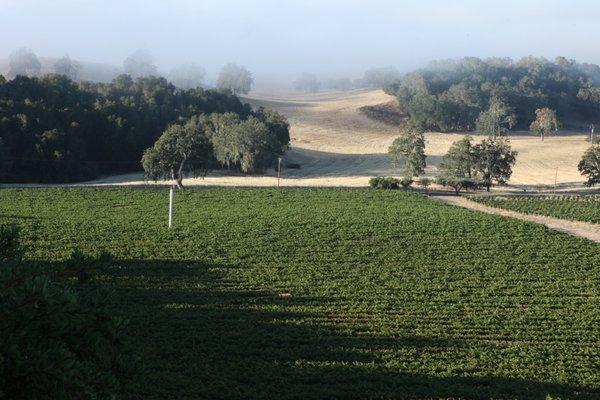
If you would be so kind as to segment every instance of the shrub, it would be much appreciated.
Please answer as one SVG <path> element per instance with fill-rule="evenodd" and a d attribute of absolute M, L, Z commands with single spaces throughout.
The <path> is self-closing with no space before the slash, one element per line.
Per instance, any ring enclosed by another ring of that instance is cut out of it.
<path fill-rule="evenodd" d="M 408 189 L 414 181 L 412 177 L 403 177 L 399 182 L 403 189 Z"/>
<path fill-rule="evenodd" d="M 433 180 L 429 178 L 425 177 L 421 177 L 423 178 L 418 179 L 417 184 L 423 188 L 426 189 L 433 183 Z"/>
<path fill-rule="evenodd" d="M 454 190 L 456 194 L 459 194 L 461 190 L 465 189 L 466 190 L 479 188 L 480 184 L 477 180 L 469 178 L 451 177 L 446 176 L 442 175 L 443 176 L 438 176 L 436 180 L 438 184 L 443 186 L 450 187 Z"/>
<path fill-rule="evenodd" d="M 398 179 L 391 177 L 375 177 L 370 179 L 369 183 L 372 188 L 377 189 L 386 189 L 390 190 L 399 188 L 400 182 Z"/>
<path fill-rule="evenodd" d="M 126 361 L 122 353 L 123 348 L 121 338 L 124 322 L 110 314 L 96 296 L 77 295 L 62 284 L 52 281 L 42 272 L 49 267 L 23 262 L 20 256 L 23 252 L 18 240 L 18 228 L 5 226 L 0 228 L 0 239 L 3 265 L 0 269 L 0 397 L 14 399 L 114 399 L 117 392 Z"/>

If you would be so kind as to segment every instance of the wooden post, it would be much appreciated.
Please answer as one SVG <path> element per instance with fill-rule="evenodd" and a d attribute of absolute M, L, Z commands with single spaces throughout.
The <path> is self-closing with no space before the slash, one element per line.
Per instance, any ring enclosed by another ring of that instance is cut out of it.
<path fill-rule="evenodd" d="M 556 167 L 555 178 L 554 188 L 553 192 L 554 196 L 556 194 L 557 180 L 558 171 L 558 167 Z"/>
<path fill-rule="evenodd" d="M 174 193 L 173 186 L 171 186 L 169 196 L 169 205 L 168 224 L 168 225 L 169 230 L 172 226 L 172 219 L 173 205 L 173 201 Z"/>

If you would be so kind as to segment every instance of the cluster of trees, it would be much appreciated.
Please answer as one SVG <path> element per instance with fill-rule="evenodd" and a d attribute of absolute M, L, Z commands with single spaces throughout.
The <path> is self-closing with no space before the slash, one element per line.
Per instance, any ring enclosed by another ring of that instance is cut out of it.
<path fill-rule="evenodd" d="M 413 121 L 428 129 L 443 131 L 465 131 L 485 129 L 500 133 L 516 127 L 527 128 L 536 117 L 535 111 L 539 109 L 553 109 L 560 119 L 568 121 L 584 121 L 595 120 L 600 110 L 600 67 L 589 64 L 582 64 L 560 57 L 553 62 L 540 58 L 528 57 L 515 62 L 510 59 L 498 58 L 483 60 L 476 58 L 466 58 L 459 61 L 438 62 L 425 69 L 407 74 L 394 82 L 384 84 L 384 91 L 396 96 L 401 107 Z M 502 115 L 500 126 L 495 126 L 489 122 L 489 116 Z"/>
<path fill-rule="evenodd" d="M 253 83 L 253 76 L 245 67 L 234 64 L 227 64 L 220 71 L 216 86 L 220 89 L 228 90 L 235 94 L 245 94 L 249 92 Z M 12 79 L 19 75 L 33 77 L 42 75 L 42 63 L 32 50 L 25 48 L 20 48 L 10 54 L 8 78 Z M 120 73 L 113 71 L 104 71 L 100 79 L 91 79 L 93 75 L 100 75 L 91 71 L 87 74 L 83 73 L 84 69 L 82 64 L 66 55 L 55 61 L 49 70 L 54 74 L 63 75 L 74 81 L 84 80 L 85 76 L 89 80 L 104 82 L 114 79 Z M 161 76 L 155 62 L 155 57 L 150 53 L 144 50 L 139 50 L 129 55 L 124 61 L 122 68 L 123 73 L 135 79 L 142 77 Z M 205 86 L 206 71 L 199 65 L 192 63 L 187 65 L 183 65 L 172 69 L 166 76 L 177 88 L 186 90 Z M 110 76 L 109 80 L 104 79 L 106 74 Z M 85 67 L 91 70 L 91 65 Z"/>
<path fill-rule="evenodd" d="M 512 174 L 512 168 L 516 161 L 517 152 L 511 149 L 508 139 L 490 136 L 478 144 L 473 144 L 471 137 L 468 135 L 453 144 L 444 158 L 438 169 L 437 182 L 442 185 L 452 187 L 457 193 L 464 188 L 484 187 L 489 191 L 492 186 L 506 184 Z M 425 172 L 426 163 L 424 129 L 418 124 L 409 122 L 403 129 L 400 136 L 396 138 L 388 150 L 392 167 L 398 167 L 402 162 L 404 181 L 412 182 L 412 178 L 421 175 Z M 423 186 L 428 186 L 430 182 L 424 179 Z"/>
<path fill-rule="evenodd" d="M 289 125 L 286 119 L 275 111 L 260 109 L 245 119 L 234 113 L 229 113 L 194 116 L 184 123 L 170 125 L 151 148 L 145 149 L 141 163 L 148 177 L 154 180 L 163 179 L 173 179 L 181 188 L 184 175 L 203 176 L 212 168 L 219 167 L 234 168 L 246 173 L 256 172 L 274 166 L 277 157 L 285 151 L 289 143 Z"/>
<path fill-rule="evenodd" d="M 313 93 L 317 92 L 321 89 L 341 91 L 347 91 L 355 89 L 374 87 L 379 88 L 394 84 L 401 78 L 400 72 L 394 67 L 386 67 L 382 68 L 374 68 L 367 70 L 364 74 L 363 78 L 353 80 L 347 77 L 336 78 L 332 78 L 322 81 L 314 73 L 302 73 L 293 83 L 294 90 L 307 93 Z"/>
<path fill-rule="evenodd" d="M 63 75 L 48 75 L 41 77 L 18 76 L 9 82 L 0 76 L 0 178 L 4 181 L 23 182 L 27 181 L 58 182 L 92 179 L 101 174 L 125 172 L 138 170 L 140 157 L 145 149 L 151 146 L 170 124 L 201 114 L 224 113 L 234 113 L 244 120 L 252 115 L 251 107 L 227 90 L 207 90 L 200 88 L 185 90 L 179 90 L 164 78 L 148 77 L 133 79 L 128 75 L 121 75 L 109 83 L 75 82 Z"/>

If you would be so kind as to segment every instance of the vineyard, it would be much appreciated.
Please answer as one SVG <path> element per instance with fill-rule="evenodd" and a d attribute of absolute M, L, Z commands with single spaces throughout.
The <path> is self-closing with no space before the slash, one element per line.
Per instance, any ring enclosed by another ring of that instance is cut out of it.
<path fill-rule="evenodd" d="M 93 254 L 107 249 L 116 259 L 80 290 L 110 289 L 110 309 L 128 319 L 129 344 L 139 360 L 124 390 L 124 399 L 255 399 L 404 398 L 543 399 L 547 398 L 600 399 L 600 244 L 554 232 L 538 225 L 475 212 L 436 202 L 411 192 L 358 189 L 187 189 L 175 193 L 174 228 L 167 230 L 168 191 L 163 188 L 0 189 L 0 223 L 20 224 L 29 259 L 59 261 L 68 257 L 74 247 Z"/>
<path fill-rule="evenodd" d="M 545 197 L 535 196 L 472 196 L 470 199 L 488 206 L 506 209 L 528 214 L 533 214 L 550 216 L 563 219 L 600 223 L 600 196 L 588 195 L 584 196 L 549 196 Z"/>

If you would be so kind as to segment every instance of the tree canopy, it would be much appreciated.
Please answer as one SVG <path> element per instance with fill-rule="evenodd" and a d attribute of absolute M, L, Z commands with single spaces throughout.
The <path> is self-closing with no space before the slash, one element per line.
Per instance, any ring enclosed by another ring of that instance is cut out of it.
<path fill-rule="evenodd" d="M 123 68 L 124 72 L 134 78 L 154 76 L 158 75 L 157 66 L 156 68 L 154 56 L 145 50 L 138 50 L 127 57 L 123 63 Z"/>
<path fill-rule="evenodd" d="M 391 163 L 394 168 L 399 166 L 401 160 L 404 156 L 404 161 L 403 172 L 405 176 L 410 177 L 418 176 L 424 173 L 426 165 L 424 130 L 420 127 L 410 124 L 402 129 L 402 133 L 394 140 L 388 151 Z"/>
<path fill-rule="evenodd" d="M 516 125 L 517 119 L 512 109 L 503 101 L 497 98 L 492 98 L 488 110 L 482 111 L 476 121 L 476 128 L 479 132 L 495 137 L 507 135 L 512 128 Z"/>
<path fill-rule="evenodd" d="M 183 125 L 177 124 L 169 126 L 158 139 L 153 146 L 144 151 L 141 162 L 147 176 L 154 180 L 170 178 L 176 181 L 179 187 L 183 187 L 182 181 L 185 173 L 192 173 L 195 177 L 199 174 L 203 175 L 214 165 L 213 148 L 205 129 L 204 117 L 194 116 Z"/>
<path fill-rule="evenodd" d="M 295 90 L 304 92 L 309 93 L 313 93 L 318 91 L 321 87 L 321 83 L 315 75 L 310 73 L 303 73 L 294 81 L 293 85 Z"/>
<path fill-rule="evenodd" d="M 542 58 L 527 57 L 515 62 L 509 59 L 491 59 L 465 58 L 457 62 L 451 61 L 434 63 L 429 67 L 409 73 L 394 82 L 385 85 L 384 90 L 398 98 L 401 109 L 413 119 L 429 129 L 445 132 L 454 131 L 469 131 L 476 128 L 478 117 L 483 126 L 488 125 L 490 111 L 505 109 L 504 116 L 510 116 L 514 113 L 517 124 L 513 127 L 526 129 L 535 119 L 535 110 L 547 107 L 556 111 L 558 118 L 567 122 L 596 121 L 600 112 L 600 67 L 559 58 L 554 63 Z M 500 126 L 507 127 L 513 118 L 495 118 L 504 122 Z M 501 101 L 506 107 L 501 107 L 493 101 Z M 506 113 L 506 108 L 513 110 Z"/>
<path fill-rule="evenodd" d="M 230 91 L 234 94 L 248 94 L 254 81 L 252 75 L 245 67 L 232 63 L 231 63 L 224 66 L 220 71 L 217 82 L 217 87 L 221 89 L 225 89 Z"/>
<path fill-rule="evenodd" d="M 9 59 L 9 69 L 8 76 L 12 78 L 18 75 L 31 76 L 36 76 L 40 74 L 41 70 L 41 64 L 37 56 L 29 49 L 23 47 L 12 52 Z"/>
<path fill-rule="evenodd" d="M 589 148 L 584 154 L 581 160 L 578 165 L 578 169 L 581 174 L 587 178 L 585 185 L 589 187 L 600 184 L 600 146 L 596 145 Z"/>
<path fill-rule="evenodd" d="M 67 55 L 55 61 L 53 68 L 56 74 L 63 75 L 74 81 L 78 79 L 80 72 L 82 68 L 81 64 L 77 61 L 72 59 Z"/>
<path fill-rule="evenodd" d="M 182 66 L 173 68 L 169 74 L 169 78 L 172 83 L 177 87 L 181 89 L 191 89 L 201 87 L 204 82 L 206 72 L 202 66 L 195 64 L 190 64 Z"/>
<path fill-rule="evenodd" d="M 560 124 L 554 110 L 547 108 L 536 109 L 535 113 L 536 119 L 530 124 L 530 130 L 540 135 L 543 142 L 545 135 L 556 131 L 560 128 Z"/>
<path fill-rule="evenodd" d="M 222 91 L 201 89 L 178 90 L 164 78 L 148 77 L 133 79 L 127 75 L 119 76 L 109 83 L 74 82 L 61 74 L 33 78 L 21 76 L 9 81 L 0 80 L 0 137 L 12 163 L 9 170 L 0 169 L 0 180 L 16 182 L 36 181 L 41 182 L 60 182 L 92 179 L 101 174 L 126 172 L 139 170 L 139 162 L 144 150 L 152 146 L 170 124 L 186 120 L 195 115 L 232 112 L 246 119 L 252 112 L 250 106 L 241 102 L 236 96 Z"/>
<path fill-rule="evenodd" d="M 517 152 L 512 150 L 509 141 L 503 138 L 492 138 L 484 139 L 481 143 L 473 145 L 471 137 L 467 135 L 460 140 L 453 143 L 439 167 L 438 183 L 447 186 L 452 186 L 457 193 L 464 188 L 482 185 L 488 189 L 495 184 L 505 184 L 510 178 L 512 174 L 512 168 L 516 161 Z"/>

